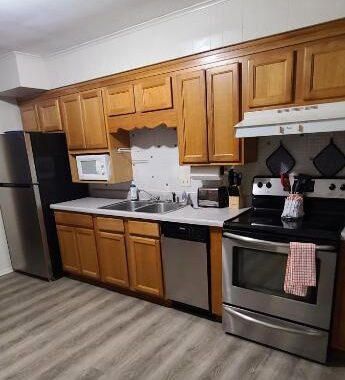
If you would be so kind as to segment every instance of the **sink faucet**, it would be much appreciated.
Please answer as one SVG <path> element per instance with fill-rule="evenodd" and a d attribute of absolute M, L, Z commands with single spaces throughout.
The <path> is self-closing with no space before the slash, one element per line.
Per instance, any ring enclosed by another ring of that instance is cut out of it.
<path fill-rule="evenodd" d="M 149 194 L 150 200 L 158 201 L 160 200 L 160 196 L 155 196 L 152 194 L 143 189 L 139 189 L 139 193 L 142 192 L 146 193 L 148 196 Z"/>

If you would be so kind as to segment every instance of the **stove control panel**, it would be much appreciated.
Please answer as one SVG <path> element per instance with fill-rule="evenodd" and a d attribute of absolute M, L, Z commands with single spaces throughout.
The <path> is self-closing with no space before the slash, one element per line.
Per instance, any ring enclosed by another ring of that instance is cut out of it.
<path fill-rule="evenodd" d="M 307 187 L 306 191 L 303 195 L 309 197 L 328 198 L 338 198 L 345 199 L 345 179 L 325 179 L 313 178 Z M 286 196 L 290 193 L 284 191 L 280 178 L 266 177 L 255 177 L 253 181 L 252 194 L 255 195 L 280 196 Z"/>

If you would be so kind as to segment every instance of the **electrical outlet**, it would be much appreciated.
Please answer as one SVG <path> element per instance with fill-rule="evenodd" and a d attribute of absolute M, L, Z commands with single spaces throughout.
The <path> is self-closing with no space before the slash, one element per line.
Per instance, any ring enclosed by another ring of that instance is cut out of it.
<path fill-rule="evenodd" d="M 182 169 L 179 174 L 178 179 L 179 177 L 179 185 L 185 187 L 191 186 L 190 185 L 191 182 L 190 177 L 190 168 L 188 167 L 184 167 L 186 168 L 180 168 Z"/>

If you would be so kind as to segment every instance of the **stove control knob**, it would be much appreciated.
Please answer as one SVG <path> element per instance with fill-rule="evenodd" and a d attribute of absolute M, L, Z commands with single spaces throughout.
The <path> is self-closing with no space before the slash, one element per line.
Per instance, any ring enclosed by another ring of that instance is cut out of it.
<path fill-rule="evenodd" d="M 260 189 L 261 188 L 263 187 L 263 183 L 262 182 L 258 182 L 257 185 Z"/>
<path fill-rule="evenodd" d="M 272 185 L 269 181 L 266 185 L 266 186 L 269 190 L 272 186 Z"/>
<path fill-rule="evenodd" d="M 345 191 L 345 184 L 342 184 L 340 187 L 341 192 L 342 191 Z"/>
<path fill-rule="evenodd" d="M 331 185 L 330 183 L 329 189 L 331 190 L 335 190 L 336 189 L 336 185 L 332 183 Z"/>

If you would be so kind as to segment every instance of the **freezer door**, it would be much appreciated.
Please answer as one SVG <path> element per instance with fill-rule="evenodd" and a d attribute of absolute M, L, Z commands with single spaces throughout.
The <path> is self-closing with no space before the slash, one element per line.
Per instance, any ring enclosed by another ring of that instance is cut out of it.
<path fill-rule="evenodd" d="M 36 205 L 38 190 L 36 186 L 27 185 L 19 187 L 0 185 L 0 205 L 13 269 L 49 279 L 51 276 L 51 270 L 49 260 L 47 256 L 47 246 L 45 246 L 45 234 L 41 234 L 42 221 L 40 221 L 40 211 Z"/>
<path fill-rule="evenodd" d="M 15 184 L 30 184 L 32 181 L 29 163 L 24 136 L 23 132 L 17 131 L 19 132 L 9 132 L 4 134 L 0 134 L 0 183 Z"/>

